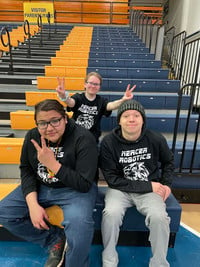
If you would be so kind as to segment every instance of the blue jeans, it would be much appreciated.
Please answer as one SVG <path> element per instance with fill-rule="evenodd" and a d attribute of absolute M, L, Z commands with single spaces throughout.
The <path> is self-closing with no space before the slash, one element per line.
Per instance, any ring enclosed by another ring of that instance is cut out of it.
<path fill-rule="evenodd" d="M 66 236 L 69 248 L 66 253 L 65 261 L 67 267 L 89 267 L 89 253 L 94 231 L 93 210 L 95 203 L 97 192 L 97 187 L 94 183 L 89 192 L 83 193 L 74 190 L 70 188 L 53 188 L 42 185 L 38 191 L 38 203 L 45 208 L 53 205 L 57 205 L 61 207 L 63 211 L 64 219 L 62 223 Z M 0 201 L 0 223 L 13 234 L 26 240 L 40 245 L 48 249 L 56 240 L 60 234 L 61 228 L 53 227 L 48 230 L 39 230 L 33 227 L 32 223 L 29 216 L 29 211 L 25 200 L 22 193 L 21 186 L 19 186 L 5 198 Z"/>

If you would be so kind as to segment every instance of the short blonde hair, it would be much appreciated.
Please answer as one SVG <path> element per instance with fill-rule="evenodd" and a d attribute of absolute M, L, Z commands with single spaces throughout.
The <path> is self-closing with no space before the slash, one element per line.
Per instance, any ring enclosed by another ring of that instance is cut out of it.
<path fill-rule="evenodd" d="M 87 83 L 88 79 L 92 76 L 93 76 L 97 77 L 100 81 L 100 86 L 102 83 L 102 77 L 99 73 L 95 72 L 91 72 L 89 73 L 88 73 L 85 79 L 85 83 Z"/>

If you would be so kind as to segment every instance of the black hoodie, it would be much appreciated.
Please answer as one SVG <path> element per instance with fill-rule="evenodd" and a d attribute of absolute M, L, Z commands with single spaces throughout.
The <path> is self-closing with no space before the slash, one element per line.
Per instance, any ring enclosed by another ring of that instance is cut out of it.
<path fill-rule="evenodd" d="M 143 128 L 142 133 L 139 139 L 135 141 L 128 141 L 123 138 L 121 132 L 121 126 L 118 126 L 109 134 L 104 137 L 101 143 L 100 152 L 100 167 L 108 184 L 112 188 L 131 193 L 143 193 L 152 192 L 151 181 L 158 182 L 164 185 L 171 186 L 174 168 L 174 164 L 173 155 L 169 148 L 164 136 L 159 133 Z"/>
<path fill-rule="evenodd" d="M 40 138 L 40 134 L 37 128 L 31 129 L 26 135 L 22 149 L 20 169 L 21 171 L 21 179 L 22 189 L 24 196 L 33 191 L 37 191 L 40 184 L 56 188 L 61 187 L 70 187 L 81 192 L 87 192 L 96 178 L 98 157 L 98 153 L 95 138 L 89 131 L 75 124 L 74 120 L 68 119 L 68 123 L 66 124 L 66 128 L 58 148 L 58 152 L 56 158 L 62 165 L 55 177 L 48 177 L 48 172 L 46 167 L 37 160 L 37 152 L 31 141 L 32 138 L 39 144 L 41 143 Z M 53 151 L 55 148 L 55 144 L 50 143 L 50 147 Z"/>

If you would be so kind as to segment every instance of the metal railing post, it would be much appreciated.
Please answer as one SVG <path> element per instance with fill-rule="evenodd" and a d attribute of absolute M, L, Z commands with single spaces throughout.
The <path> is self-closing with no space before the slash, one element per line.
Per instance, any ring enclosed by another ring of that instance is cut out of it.
<path fill-rule="evenodd" d="M 12 51 L 12 47 L 10 39 L 10 35 L 8 29 L 5 27 L 4 26 L 1 30 L 0 34 L 1 40 L 2 43 L 4 47 L 9 47 L 9 51 L 10 57 L 9 67 L 8 74 L 13 74 L 14 69 L 13 68 L 13 64 Z M 4 33 L 5 31 L 7 38 L 7 43 L 5 43 L 4 36 L 3 32 Z"/>

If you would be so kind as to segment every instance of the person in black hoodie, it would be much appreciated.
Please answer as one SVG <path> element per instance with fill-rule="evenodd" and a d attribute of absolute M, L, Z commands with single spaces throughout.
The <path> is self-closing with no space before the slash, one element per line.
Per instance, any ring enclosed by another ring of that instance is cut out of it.
<path fill-rule="evenodd" d="M 92 240 L 94 227 L 93 214 L 97 191 L 96 178 L 98 159 L 98 152 L 94 136 L 87 130 L 79 126 L 71 119 L 67 117 L 64 107 L 56 100 L 49 99 L 38 103 L 35 107 L 35 120 L 37 127 L 30 130 L 26 134 L 22 149 L 20 166 L 21 176 L 21 185 L 7 196 L 0 203 L 0 223 L 7 229 L 15 235 L 31 242 L 36 243 L 46 248 L 49 254 L 44 267 L 52 267 L 61 266 L 66 251 L 65 266 L 70 267 L 89 267 L 89 253 Z M 51 225 L 48 220 L 48 216 L 45 208 L 54 205 L 58 205 L 63 211 L 64 219 L 62 223 L 63 228 Z"/>
<path fill-rule="evenodd" d="M 104 249 L 102 255 L 103 263 L 103 267 L 117 267 L 119 261 L 116 247 L 119 235 L 119 229 L 122 224 L 123 218 L 127 208 L 135 205 L 138 211 L 146 217 L 145 222 L 150 231 L 149 239 L 151 244 L 152 252 L 152 256 L 149 263 L 149 267 L 170 267 L 166 258 L 170 231 L 169 228 L 170 219 L 166 211 L 165 201 L 171 193 L 170 185 L 171 186 L 174 169 L 174 159 L 173 154 L 170 150 L 164 136 L 152 130 L 146 129 L 146 117 L 144 108 L 140 103 L 134 100 L 129 100 L 120 105 L 117 115 L 118 126 L 109 134 L 104 137 L 101 143 L 100 150 L 100 167 L 107 183 L 108 187 L 105 198 L 105 207 L 103 211 L 102 226 L 102 236 Z"/>

